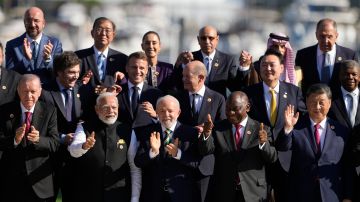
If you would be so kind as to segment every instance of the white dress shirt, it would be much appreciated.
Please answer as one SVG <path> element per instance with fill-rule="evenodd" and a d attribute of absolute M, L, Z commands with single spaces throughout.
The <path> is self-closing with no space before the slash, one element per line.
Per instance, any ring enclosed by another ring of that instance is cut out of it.
<path fill-rule="evenodd" d="M 137 152 L 138 146 L 138 144 L 136 136 L 134 132 L 135 131 L 132 131 L 130 144 L 129 145 L 127 154 L 127 158 L 129 165 L 130 169 L 131 181 L 132 191 L 131 198 L 131 202 L 138 202 L 139 200 L 142 183 L 141 181 L 142 179 L 141 173 L 141 169 L 135 166 L 134 159 Z M 86 135 L 83 128 L 82 124 L 78 124 L 77 128 L 75 132 L 73 142 L 68 146 L 68 150 L 70 153 L 72 157 L 78 158 L 85 154 L 88 150 L 83 150 L 82 146 L 86 141 Z"/>

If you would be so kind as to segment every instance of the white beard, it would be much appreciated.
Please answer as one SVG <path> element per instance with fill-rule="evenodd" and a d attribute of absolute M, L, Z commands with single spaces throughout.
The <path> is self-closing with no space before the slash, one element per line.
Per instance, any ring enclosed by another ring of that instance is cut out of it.
<path fill-rule="evenodd" d="M 117 115 L 116 117 L 108 118 L 99 116 L 99 119 L 104 123 L 108 125 L 111 125 L 115 123 L 117 119 Z"/>

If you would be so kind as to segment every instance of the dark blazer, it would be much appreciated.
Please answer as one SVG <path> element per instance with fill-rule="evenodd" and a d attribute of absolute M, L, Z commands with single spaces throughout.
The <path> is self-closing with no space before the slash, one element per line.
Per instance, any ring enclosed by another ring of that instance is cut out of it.
<path fill-rule="evenodd" d="M 327 120 L 325 139 L 323 147 L 320 156 L 317 154 L 316 143 L 314 134 L 309 117 L 307 115 L 299 121 L 289 135 L 285 135 L 283 131 L 279 136 L 276 142 L 276 148 L 281 151 L 292 150 L 292 156 L 289 174 L 290 182 L 290 189 L 289 200 L 294 201 L 312 201 L 316 196 L 316 192 L 320 189 L 322 201 L 340 201 L 351 196 L 351 186 L 352 170 L 346 159 L 348 154 L 347 151 L 348 130 L 337 122 L 329 118 Z"/>
<path fill-rule="evenodd" d="M 146 125 L 153 123 L 154 120 L 145 112 L 143 108 L 138 106 L 136 111 L 135 114 L 132 113 L 131 106 L 129 98 L 129 92 L 128 85 L 126 84 L 122 86 L 122 90 L 118 95 L 117 97 L 119 102 L 119 113 L 118 120 L 123 123 L 127 123 L 133 126 L 134 127 L 138 127 Z M 157 99 L 162 96 L 162 92 L 158 89 L 152 87 L 144 83 L 144 84 L 139 100 L 139 104 L 145 101 L 147 101 L 151 103 L 155 110 Z"/>
<path fill-rule="evenodd" d="M 127 156 L 131 140 L 131 135 L 132 129 L 129 125 L 116 122 L 110 125 L 106 125 L 98 119 L 92 121 L 83 123 L 84 131 L 88 137 L 94 130 L 96 143 L 93 148 L 92 148 L 79 158 L 71 158 L 69 162 L 71 170 L 69 181 L 73 187 L 70 191 L 70 196 L 66 201 L 87 201 L 95 202 L 104 201 L 108 202 L 113 201 L 130 201 L 131 195 L 131 186 L 130 169 Z M 91 177 L 91 181 L 87 180 Z"/>
<path fill-rule="evenodd" d="M 90 79 L 89 83 L 93 88 L 97 85 L 103 85 L 108 87 L 113 85 L 114 83 L 114 75 L 116 71 L 120 71 L 125 74 L 125 70 L 127 59 L 127 55 L 124 54 L 113 49 L 109 48 L 108 55 L 106 61 L 106 69 L 104 81 L 101 81 L 100 79 L 95 56 L 95 54 L 93 46 L 92 47 L 85 49 L 79 50 L 75 52 L 77 55 L 81 60 L 81 69 L 80 78 L 90 69 L 93 73 L 93 77 Z"/>
<path fill-rule="evenodd" d="M 276 149 L 267 142 L 266 142 L 262 150 L 259 149 L 259 142 L 258 135 L 260 127 L 260 123 L 249 118 L 245 127 L 245 132 L 242 139 L 241 148 L 238 152 L 236 149 L 234 135 L 232 129 L 232 124 L 227 119 L 217 123 L 216 122 L 211 135 L 206 142 L 207 149 L 215 154 L 214 189 L 211 193 L 213 201 L 235 201 L 236 191 L 236 179 L 239 175 L 243 195 L 245 200 L 250 202 L 255 201 L 266 201 L 267 197 L 267 188 L 265 172 L 265 164 L 276 162 L 277 156 Z M 269 139 L 271 138 L 271 134 L 269 128 L 265 127 Z"/>
<path fill-rule="evenodd" d="M 173 133 L 173 140 L 178 137 L 180 144 L 179 148 L 182 153 L 180 161 L 167 155 L 162 143 L 160 149 L 160 154 L 153 159 L 150 159 L 149 153 L 150 149 L 150 143 L 149 141 L 151 132 L 159 132 L 161 137 L 161 142 L 165 141 L 163 132 L 159 123 L 148 126 L 137 128 L 135 130 L 137 138 L 140 143 L 135 159 L 135 165 L 142 169 L 142 187 L 140 201 L 145 202 L 157 202 L 161 201 L 162 193 L 165 185 L 168 188 L 170 197 L 172 202 L 191 202 L 192 198 L 193 186 L 195 182 L 193 176 L 194 170 L 198 164 L 199 158 L 197 138 L 198 134 L 196 130 L 192 127 L 184 125 L 178 122 Z"/>
<path fill-rule="evenodd" d="M 303 78 L 301 82 L 302 91 L 305 96 L 307 90 L 312 84 L 319 83 L 320 79 L 319 74 L 317 68 L 317 44 L 312 46 L 302 49 L 297 52 L 295 62 L 295 66 L 300 66 L 302 73 Z M 336 44 L 336 54 L 334 68 L 329 85 L 333 93 L 341 93 L 337 91 L 340 84 L 339 78 L 340 64 L 341 60 L 354 60 L 359 61 L 359 57 L 356 52 L 348 48 L 346 48 Z"/>
<path fill-rule="evenodd" d="M 53 78 L 52 73 L 53 59 L 54 61 L 55 56 L 61 54 L 63 51 L 61 42 L 57 38 L 43 34 L 39 46 L 39 52 L 37 60 L 37 63 L 33 65 L 30 60 L 27 59 L 23 50 L 23 46 L 24 38 L 26 38 L 26 32 L 20 36 L 7 42 L 5 47 L 6 65 L 6 69 L 11 69 L 21 74 L 32 73 L 38 75 L 40 78 L 42 83 L 48 83 Z M 51 56 L 52 58 L 50 62 L 48 63 L 43 59 L 44 45 L 46 45 L 50 40 L 53 46 Z"/>
<path fill-rule="evenodd" d="M 213 121 L 215 122 L 220 121 L 226 118 L 225 111 L 225 100 L 223 96 L 217 92 L 210 89 L 206 87 L 205 91 L 198 117 L 193 115 L 191 109 L 190 99 L 188 91 L 183 91 L 178 93 L 177 98 L 180 103 L 181 113 L 179 117 L 179 121 L 185 124 L 192 126 L 197 126 L 207 121 L 207 115 L 210 114 Z M 209 179 L 203 179 L 204 177 L 213 175 L 215 159 L 213 154 L 210 154 L 203 157 L 200 162 L 198 169 L 200 174 L 199 178 L 203 180 L 200 183 L 202 201 L 204 201 L 206 197 L 208 188 L 208 183 Z"/>
<path fill-rule="evenodd" d="M 21 184 L 25 185 L 26 189 L 32 189 L 38 198 L 47 198 L 52 197 L 54 193 L 53 180 L 53 160 L 51 154 L 57 151 L 59 146 L 59 142 L 56 119 L 56 109 L 51 105 L 38 100 L 35 106 L 31 124 L 39 131 L 39 143 L 35 144 L 28 142 L 26 146 L 20 144 L 15 147 L 14 144 L 15 131 L 23 124 L 21 120 L 21 110 L 19 102 L 14 102 L 3 105 L 0 108 L 1 119 L 0 136 L 0 149 L 2 154 L 0 160 L 0 178 L 2 179 L 0 183 L 1 188 L 0 190 L 2 198 L 6 201 L 13 201 L 15 197 L 26 193 L 26 191 L 16 189 Z M 27 184 L 23 181 L 26 176 L 31 186 L 29 188 Z"/>
<path fill-rule="evenodd" d="M 157 65 L 156 66 L 157 87 L 155 87 L 161 90 L 165 93 L 174 92 L 175 90 L 175 82 L 173 72 L 174 68 L 172 64 L 164 62 L 158 61 Z M 152 80 L 150 76 L 151 68 L 149 68 L 148 73 L 146 80 L 147 82 L 150 86 L 155 86 L 152 84 Z"/>
<path fill-rule="evenodd" d="M 345 126 L 350 130 L 352 130 L 353 127 L 352 127 L 350 119 L 347 114 L 347 109 L 346 111 L 345 103 L 340 89 L 340 94 L 334 96 L 332 100 L 331 108 L 330 108 L 328 116 L 334 120 L 338 121 L 341 124 Z M 358 105 L 357 111 L 355 119 L 355 122 L 354 126 L 359 125 L 360 123 L 360 105 Z"/>
<path fill-rule="evenodd" d="M 208 80 L 206 84 L 209 88 L 220 93 L 225 97 L 227 97 L 226 90 L 227 89 L 231 91 L 240 90 L 244 88 L 247 82 L 245 81 L 246 75 L 250 72 L 248 71 L 242 72 L 238 70 L 239 66 L 238 62 L 235 57 L 222 52 L 217 49 L 212 62 L 212 66 L 211 68 L 210 75 L 208 75 Z M 183 89 L 182 76 L 182 70 L 181 66 L 176 67 L 177 81 L 177 89 Z M 203 62 L 203 57 L 200 49 L 199 51 L 192 52 L 194 59 Z"/>
<path fill-rule="evenodd" d="M 0 88 L 0 105 L 11 102 L 18 98 L 17 91 L 17 86 L 19 81 L 21 77 L 21 75 L 14 71 L 5 69 L 6 68 L 1 68 Z"/>

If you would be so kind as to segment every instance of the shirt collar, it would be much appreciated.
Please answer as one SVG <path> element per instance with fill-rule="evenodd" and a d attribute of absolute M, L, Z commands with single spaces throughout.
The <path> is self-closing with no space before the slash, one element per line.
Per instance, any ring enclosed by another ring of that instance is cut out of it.
<path fill-rule="evenodd" d="M 210 57 L 211 61 L 213 60 L 216 53 L 216 48 L 210 55 L 206 55 L 205 52 L 204 54 L 202 50 L 201 53 L 204 59 L 207 57 Z"/>
<path fill-rule="evenodd" d="M 336 42 L 332 47 L 332 49 L 331 50 L 326 53 L 329 53 L 331 55 L 335 55 L 336 53 Z M 323 55 L 324 53 L 325 52 L 321 51 L 319 45 L 317 45 L 317 56 L 319 57 Z"/>
<path fill-rule="evenodd" d="M 263 88 L 265 93 L 269 92 L 270 88 L 264 81 L 263 83 Z M 279 86 L 280 82 L 278 80 L 277 83 L 274 89 L 272 90 L 275 90 L 276 94 L 279 94 Z"/>
<path fill-rule="evenodd" d="M 319 124 L 322 129 L 325 129 L 326 127 L 327 118 L 326 118 L 322 120 Z M 317 124 L 310 118 L 311 123 L 313 127 Z"/>
<path fill-rule="evenodd" d="M 144 84 L 144 82 L 139 83 L 138 85 L 136 85 L 140 90 L 141 91 L 142 91 Z M 133 84 L 129 81 L 128 80 L 128 84 L 129 90 L 132 89 L 133 86 L 136 86 Z"/>
<path fill-rule="evenodd" d="M 354 91 L 350 92 L 349 92 L 346 90 L 341 86 L 341 90 L 344 97 L 345 96 L 348 94 L 351 94 L 356 97 L 359 95 L 359 90 L 357 87 Z"/>
<path fill-rule="evenodd" d="M 173 133 L 177 124 L 177 122 L 176 120 L 170 128 L 167 129 L 170 129 Z M 162 131 L 165 131 L 167 128 L 162 125 L 164 124 L 161 124 Z"/>
<path fill-rule="evenodd" d="M 106 57 L 104 58 L 107 58 L 109 49 L 108 47 L 102 52 L 98 50 L 95 46 L 93 46 L 96 58 L 98 58 L 100 54 L 102 54 Z"/>
<path fill-rule="evenodd" d="M 33 43 L 31 42 L 36 41 L 38 45 L 39 44 L 40 44 L 42 37 L 42 33 L 40 33 L 39 37 L 36 39 L 35 40 L 32 38 L 27 34 L 26 33 L 26 37 L 28 41 L 28 42 Z"/>
<path fill-rule="evenodd" d="M 205 85 L 203 85 L 198 92 L 190 92 L 189 90 L 189 96 L 193 96 L 191 95 L 195 93 L 201 96 L 202 97 L 204 97 L 205 92 L 206 88 Z"/>
<path fill-rule="evenodd" d="M 34 111 L 34 110 L 36 104 L 32 106 L 33 107 L 29 110 L 26 109 L 20 101 L 20 105 L 22 113 L 29 112 L 33 113 Z"/>

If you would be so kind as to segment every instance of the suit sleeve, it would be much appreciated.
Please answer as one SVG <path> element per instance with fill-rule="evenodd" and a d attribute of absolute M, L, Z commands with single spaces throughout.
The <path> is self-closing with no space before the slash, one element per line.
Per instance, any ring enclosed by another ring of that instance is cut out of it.
<path fill-rule="evenodd" d="M 7 43 L 5 49 L 5 53 L 6 67 L 7 69 L 11 69 L 21 74 L 24 74 L 31 71 L 32 69 L 31 65 L 31 61 L 27 59 L 26 58 L 20 51 L 18 48 L 14 47 L 16 45 Z M 17 58 L 17 54 L 21 56 L 21 58 Z"/>
<path fill-rule="evenodd" d="M 269 128 L 266 128 L 266 131 L 268 136 L 268 140 L 265 144 L 264 147 L 260 150 L 261 152 L 262 158 L 268 163 L 274 163 L 277 159 L 277 153 L 275 147 L 271 145 L 269 140 L 271 140 L 271 136 L 272 136 L 270 131 Z"/>
<path fill-rule="evenodd" d="M 230 73 L 229 78 L 227 82 L 228 83 L 227 85 L 230 91 L 232 92 L 238 90 L 242 90 L 246 85 L 247 87 L 247 82 L 248 74 L 250 73 L 250 69 L 245 71 L 241 71 L 240 68 L 240 66 L 238 62 L 235 58 L 234 56 L 229 56 L 228 61 L 229 59 L 229 75 Z"/>
<path fill-rule="evenodd" d="M 43 150 L 47 150 L 51 152 L 55 152 L 59 149 L 60 143 L 57 126 L 57 115 L 55 106 L 50 108 L 47 108 L 47 113 L 49 113 L 49 117 L 47 125 L 46 130 L 43 130 L 39 131 L 40 133 L 43 132 L 47 133 L 43 135 L 41 133 L 40 135 L 39 142 L 35 144 L 34 145 L 36 149 Z"/>
<path fill-rule="evenodd" d="M 285 134 L 284 129 L 282 129 L 279 134 L 277 140 L 275 142 L 275 146 L 278 151 L 287 151 L 291 149 L 292 147 L 292 138 L 294 131 L 293 129 L 289 134 Z"/>

